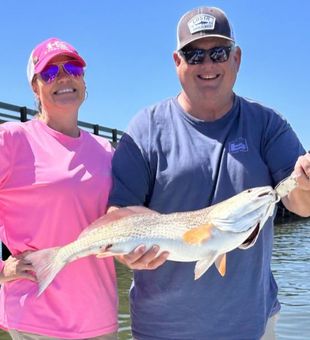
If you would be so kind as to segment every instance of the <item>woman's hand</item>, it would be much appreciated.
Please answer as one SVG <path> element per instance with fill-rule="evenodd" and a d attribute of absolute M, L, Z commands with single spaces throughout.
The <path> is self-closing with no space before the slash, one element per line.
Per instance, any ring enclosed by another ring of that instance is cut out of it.
<path fill-rule="evenodd" d="M 33 273 L 34 269 L 30 262 L 24 259 L 25 256 L 31 252 L 28 251 L 21 254 L 14 257 L 15 256 L 11 256 L 6 260 L 4 262 L 4 267 L 1 273 L 0 274 L 0 281 L 1 283 L 11 281 L 18 279 L 28 279 L 36 282 L 36 278 Z"/>

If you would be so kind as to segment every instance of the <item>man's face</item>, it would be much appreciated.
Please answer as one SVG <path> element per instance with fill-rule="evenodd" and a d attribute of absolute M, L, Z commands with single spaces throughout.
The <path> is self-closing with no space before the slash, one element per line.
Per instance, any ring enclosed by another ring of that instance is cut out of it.
<path fill-rule="evenodd" d="M 178 75 L 184 91 L 189 100 L 193 102 L 207 100 L 220 100 L 232 95 L 232 89 L 234 85 L 239 68 L 241 59 L 241 52 L 239 48 L 233 46 L 230 52 L 229 58 L 223 62 L 213 62 L 209 55 L 206 56 L 202 63 L 196 64 L 189 64 L 181 53 L 175 52 L 174 54 L 174 58 Z M 228 40 L 220 38 L 204 38 L 193 42 L 185 47 L 188 49 L 196 49 L 196 48 L 208 50 L 216 47 L 227 46 L 231 46 L 232 42 Z"/>

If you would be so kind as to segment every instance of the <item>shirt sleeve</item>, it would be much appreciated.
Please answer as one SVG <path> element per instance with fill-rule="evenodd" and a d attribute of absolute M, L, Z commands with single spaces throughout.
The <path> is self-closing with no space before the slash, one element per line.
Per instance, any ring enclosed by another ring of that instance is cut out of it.
<path fill-rule="evenodd" d="M 109 199 L 109 206 L 116 206 L 143 205 L 147 202 L 150 195 L 150 187 L 151 177 L 149 167 L 147 162 L 144 158 L 140 149 L 131 136 L 125 133 L 122 137 L 116 150 L 112 162 L 112 172 L 113 184 Z"/>
<path fill-rule="evenodd" d="M 3 187 L 5 183 L 7 178 L 9 177 L 11 170 L 11 159 L 10 155 L 13 153 L 10 150 L 10 144 L 11 136 L 9 132 L 2 126 L 0 124 L 0 192 Z M 1 273 L 4 267 L 4 260 L 3 262 L 0 256 L 0 271 Z M 2 224 L 2 211 L 0 211 L 0 227 Z M 2 247 L 0 247 L 1 253 L 2 255 Z M 0 243 L 1 241 L 1 234 L 0 236 Z M 1 203 L 0 205 L 0 210 L 1 208 Z"/>
<path fill-rule="evenodd" d="M 264 156 L 270 170 L 275 183 L 276 184 L 284 178 L 290 175 L 299 156 L 304 154 L 305 150 L 294 131 L 288 122 L 279 115 L 275 114 L 271 116 L 266 128 L 266 132 L 264 142 Z"/>
<path fill-rule="evenodd" d="M 141 111 L 131 122 L 126 133 L 122 137 L 116 149 L 112 162 L 112 172 L 113 184 L 109 199 L 109 206 L 117 205 L 115 206 L 143 205 L 147 206 L 152 194 L 153 182 L 154 173 L 152 174 L 149 156 L 149 137 L 148 133 L 149 127 L 148 116 L 147 112 Z"/>
<path fill-rule="evenodd" d="M 2 127 L 0 125 L 0 191 L 3 185 L 3 184 L 8 177 L 10 173 L 11 168 L 10 149 L 10 141 L 11 137 L 7 131 Z"/>

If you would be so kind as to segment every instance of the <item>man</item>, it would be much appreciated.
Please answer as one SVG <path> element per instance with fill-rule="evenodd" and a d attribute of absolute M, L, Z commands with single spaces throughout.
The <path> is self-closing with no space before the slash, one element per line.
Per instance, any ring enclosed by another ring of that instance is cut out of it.
<path fill-rule="evenodd" d="M 196 210 L 222 201 L 248 188 L 269 185 L 274 186 L 294 171 L 299 186 L 282 201 L 289 210 L 304 216 L 310 216 L 310 158 L 285 120 L 271 109 L 236 95 L 233 90 L 241 59 L 241 49 L 237 46 L 227 17 L 220 9 L 203 7 L 188 12 L 179 21 L 177 31 L 177 49 L 173 55 L 182 90 L 178 96 L 161 102 L 140 112 L 131 122 L 116 151 L 113 162 L 114 185 L 109 201 L 110 211 L 120 206 L 143 205 L 162 213 Z M 134 280 L 130 295 L 130 301 L 133 335 L 135 339 L 144 340 L 156 339 L 229 340 L 272 338 L 269 332 L 280 307 L 277 297 L 277 286 L 270 270 L 273 236 L 273 221 L 269 219 L 252 248 L 245 250 L 237 249 L 228 254 L 226 275 L 222 278 L 213 265 L 198 281 L 193 279 L 195 263 L 182 263 L 166 261 L 168 253 L 161 253 L 158 245 L 148 250 L 142 245 L 120 260 L 134 270 Z"/>

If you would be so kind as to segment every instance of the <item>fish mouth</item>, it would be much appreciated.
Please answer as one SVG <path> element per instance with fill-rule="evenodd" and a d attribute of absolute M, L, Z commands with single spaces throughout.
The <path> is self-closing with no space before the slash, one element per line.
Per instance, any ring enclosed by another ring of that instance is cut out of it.
<path fill-rule="evenodd" d="M 282 198 L 274 191 L 267 190 L 263 192 L 258 195 L 258 197 L 259 197 L 272 196 L 274 204 L 275 203 L 280 202 L 278 201 Z"/>
<path fill-rule="evenodd" d="M 268 191 L 263 192 L 258 195 L 258 197 L 261 197 L 268 196 L 270 193 L 269 189 Z"/>

